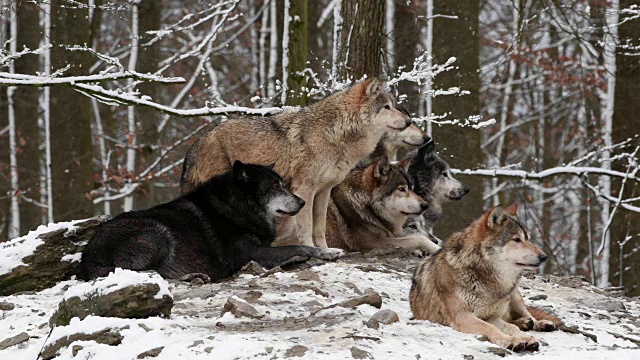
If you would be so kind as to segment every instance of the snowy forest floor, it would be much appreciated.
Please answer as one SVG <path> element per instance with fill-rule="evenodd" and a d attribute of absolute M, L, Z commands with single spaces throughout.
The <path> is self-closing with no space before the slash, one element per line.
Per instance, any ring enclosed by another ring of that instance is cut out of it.
<path fill-rule="evenodd" d="M 259 275 L 243 274 L 234 279 L 220 283 L 197 286 L 181 282 L 171 282 L 169 287 L 175 302 L 170 318 L 126 319 L 89 317 L 81 321 L 73 321 L 67 328 L 80 332 L 111 327 L 125 327 L 120 333 L 124 338 L 118 346 L 111 346 L 89 341 L 80 341 L 61 350 L 57 359 L 135 359 L 148 350 L 163 347 L 156 359 L 233 359 L 260 358 L 349 359 L 353 358 L 398 359 L 495 359 L 501 356 L 521 356 L 534 359 L 640 359 L 640 300 L 618 296 L 593 287 L 579 278 L 563 278 L 552 276 L 529 276 L 523 280 L 522 289 L 526 303 L 550 310 L 563 319 L 565 324 L 596 336 L 597 342 L 582 334 L 573 334 L 561 331 L 531 334 L 544 342 L 539 352 L 518 354 L 501 349 L 477 336 L 459 333 L 447 327 L 424 321 L 412 320 L 408 299 L 412 271 L 419 259 L 410 255 L 371 253 L 364 256 L 357 254 L 332 262 L 313 261 L 285 271 Z M 15 304 L 12 310 L 3 310 L 0 316 L 0 341 L 24 332 L 30 336 L 28 340 L 0 351 L 0 359 L 36 359 L 45 342 L 49 343 L 64 329 L 56 327 L 47 340 L 50 330 L 48 321 L 67 289 L 81 282 L 72 280 L 40 292 L 0 297 L 0 302 Z M 325 306 L 358 296 L 370 287 L 382 296 L 382 309 L 395 310 L 401 321 L 388 325 L 381 324 L 379 329 L 367 328 L 365 323 L 378 309 L 366 304 L 353 309 L 338 307 L 317 311 Z M 224 305 L 233 294 L 245 300 L 255 308 L 257 318 L 236 317 L 230 313 L 221 314 Z"/>

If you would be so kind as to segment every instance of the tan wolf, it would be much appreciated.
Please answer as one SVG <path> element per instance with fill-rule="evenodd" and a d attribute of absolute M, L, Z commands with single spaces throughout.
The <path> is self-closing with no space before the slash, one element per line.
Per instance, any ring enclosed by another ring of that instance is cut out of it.
<path fill-rule="evenodd" d="M 286 111 L 269 118 L 246 118 L 230 120 L 216 127 L 193 145 L 186 156 L 181 182 L 182 192 L 188 191 L 213 176 L 228 171 L 235 160 L 259 164 L 275 164 L 275 171 L 282 175 L 291 191 L 303 199 L 307 205 L 287 223 L 279 225 L 278 238 L 294 237 L 300 244 L 326 247 L 326 213 L 332 187 L 340 183 L 351 169 L 362 159 L 372 152 L 384 133 L 391 131 L 401 131 L 412 124 L 405 112 L 397 108 L 395 98 L 385 89 L 386 83 L 377 79 L 370 79 L 334 94 L 310 106 L 297 111 Z"/>
<path fill-rule="evenodd" d="M 369 165 L 375 160 L 382 156 L 386 156 L 391 162 L 396 156 L 399 149 L 405 149 L 406 151 L 410 151 L 418 149 L 430 142 L 431 138 L 426 134 L 427 133 L 414 123 L 402 131 L 395 131 L 385 133 L 373 152 L 363 159 L 357 166 L 363 167 Z"/>
<path fill-rule="evenodd" d="M 535 339 L 520 330 L 554 331 L 560 323 L 559 319 L 539 309 L 526 309 L 517 286 L 523 270 L 535 269 L 543 263 L 547 257 L 542 250 L 530 242 L 529 233 L 518 217 L 518 205 L 514 204 L 504 210 L 500 205 L 488 211 L 463 231 L 451 235 L 440 252 L 420 262 L 414 273 L 410 295 L 410 305 L 415 318 L 443 324 L 465 333 L 485 335 L 491 342 L 515 351 L 538 350 L 540 343 Z"/>
<path fill-rule="evenodd" d="M 327 240 L 329 246 L 349 251 L 365 252 L 375 248 L 392 247 L 399 247 L 410 250 L 420 250 L 433 254 L 440 248 L 424 236 L 401 237 L 403 226 L 410 216 L 418 216 L 429 206 L 422 198 L 413 192 L 413 185 L 403 165 L 409 162 L 402 162 L 392 166 L 385 155 L 375 162 L 367 167 L 351 170 L 344 181 L 332 189 L 327 218 Z"/>

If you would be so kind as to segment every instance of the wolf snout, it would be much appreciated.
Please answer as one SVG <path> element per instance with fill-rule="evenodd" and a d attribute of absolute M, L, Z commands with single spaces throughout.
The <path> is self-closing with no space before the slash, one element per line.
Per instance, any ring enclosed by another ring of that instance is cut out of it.
<path fill-rule="evenodd" d="M 547 255 L 543 253 L 538 256 L 538 259 L 541 264 L 545 262 L 548 258 L 548 256 Z"/>
<path fill-rule="evenodd" d="M 420 208 L 422 212 L 423 212 L 429 208 L 429 204 L 427 202 L 423 201 L 421 201 L 420 204 Z"/>

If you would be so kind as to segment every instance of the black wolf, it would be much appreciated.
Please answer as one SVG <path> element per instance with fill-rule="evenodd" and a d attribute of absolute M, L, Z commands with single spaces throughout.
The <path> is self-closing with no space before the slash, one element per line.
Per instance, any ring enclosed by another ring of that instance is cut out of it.
<path fill-rule="evenodd" d="M 212 178 L 192 191 L 170 202 L 145 210 L 124 213 L 105 223 L 101 224 L 83 252 L 80 277 L 85 280 L 106 275 L 117 267 L 135 270 L 154 270 L 166 278 L 180 278 L 190 274 L 205 274 L 214 281 L 229 277 L 252 259 L 267 268 L 307 259 L 313 257 L 329 260 L 339 257 L 343 252 L 337 249 L 322 249 L 301 245 L 277 247 L 270 247 L 275 238 L 275 219 L 279 216 L 296 214 L 304 205 L 304 201 L 285 188 L 282 177 L 273 171 L 273 165 L 267 166 L 248 164 L 236 161 L 230 171 Z"/>

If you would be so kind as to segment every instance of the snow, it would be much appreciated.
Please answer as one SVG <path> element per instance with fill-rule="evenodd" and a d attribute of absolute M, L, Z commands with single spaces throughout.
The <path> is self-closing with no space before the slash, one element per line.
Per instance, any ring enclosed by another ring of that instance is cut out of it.
<path fill-rule="evenodd" d="M 85 298 L 90 295 L 96 295 L 94 294 L 104 295 L 126 287 L 138 284 L 157 284 L 160 289 L 153 298 L 160 299 L 165 295 L 171 296 L 167 281 L 163 279 L 160 275 L 154 272 L 137 272 L 120 268 L 116 268 L 114 272 L 110 273 L 107 277 L 101 278 L 91 282 L 83 283 L 79 284 L 68 289 L 64 294 L 63 298 L 68 299 L 75 297 Z"/>
<path fill-rule="evenodd" d="M 22 261 L 26 257 L 32 255 L 37 248 L 45 242 L 38 237 L 41 235 L 50 232 L 69 228 L 68 232 L 73 231 L 76 224 L 89 220 L 87 218 L 83 220 L 77 220 L 69 222 L 60 222 L 47 225 L 41 225 L 35 230 L 31 231 L 26 235 L 9 241 L 4 243 L 0 243 L 0 253 L 2 256 L 2 260 L 0 263 L 0 275 L 8 273 L 18 266 L 27 265 Z"/>
<path fill-rule="evenodd" d="M 119 319 L 90 316 L 81 321 L 75 318 L 67 327 L 54 328 L 49 339 L 47 321 L 61 299 L 87 285 L 77 281 L 66 281 L 39 293 L 0 297 L 0 301 L 15 303 L 16 309 L 2 313 L 0 323 L 0 340 L 26 331 L 32 338 L 25 343 L 0 351 L 1 359 L 35 359 L 43 344 L 77 332 L 89 333 L 107 328 L 129 328 L 120 330 L 123 340 L 118 346 L 110 346 L 90 341 L 77 342 L 60 351 L 59 359 L 88 359 L 101 360 L 135 359 L 139 353 L 161 346 L 165 347 L 156 359 L 208 359 L 283 358 L 287 350 L 300 344 L 308 348 L 303 359 L 351 359 L 351 346 L 370 352 L 377 359 L 416 359 L 462 359 L 463 355 L 473 355 L 475 359 L 497 359 L 496 355 L 487 351 L 495 345 L 479 340 L 477 336 L 460 333 L 450 328 L 425 321 L 413 321 L 408 301 L 411 273 L 416 259 L 381 259 L 376 257 L 318 265 L 308 269 L 317 273 L 320 281 L 299 280 L 297 271 L 279 273 L 266 277 L 243 275 L 234 280 L 198 287 L 175 282 L 169 286 L 176 302 L 170 318 Z M 598 343 L 583 336 L 562 332 L 542 333 L 532 332 L 533 336 L 547 343 L 539 352 L 527 354 L 527 359 L 637 359 L 640 351 L 635 343 L 614 337 L 610 332 L 636 339 L 640 338 L 640 304 L 637 299 L 619 298 L 604 295 L 602 290 L 586 285 L 576 288 L 560 286 L 556 278 L 538 277 L 534 280 L 524 279 L 522 289 L 527 303 L 551 310 L 563 318 L 568 326 L 577 326 L 582 330 L 597 335 Z M 358 295 L 353 284 L 361 291 L 371 288 L 379 292 L 383 300 L 382 308 L 395 310 L 401 319 L 397 324 L 381 325 L 379 330 L 366 328 L 363 324 L 377 309 L 366 304 L 355 309 L 333 308 L 313 313 L 320 308 Z M 229 313 L 220 316 L 223 305 L 233 295 L 251 304 L 264 316 L 260 319 L 239 318 Z M 121 285 L 131 279 L 150 275 L 120 270 L 102 281 Z M 604 311 L 602 303 L 609 301 L 621 302 L 620 311 Z M 547 299 L 533 301 L 527 298 L 542 294 L 548 295 Z M 261 294 L 256 301 L 246 298 L 252 292 Z M 73 345 L 83 346 L 74 358 L 72 352 Z M 314 309 L 310 303 L 318 304 Z"/>
<path fill-rule="evenodd" d="M 61 259 L 61 261 L 74 262 L 79 262 L 81 261 L 82 253 L 78 252 L 78 253 L 64 255 Z"/>

